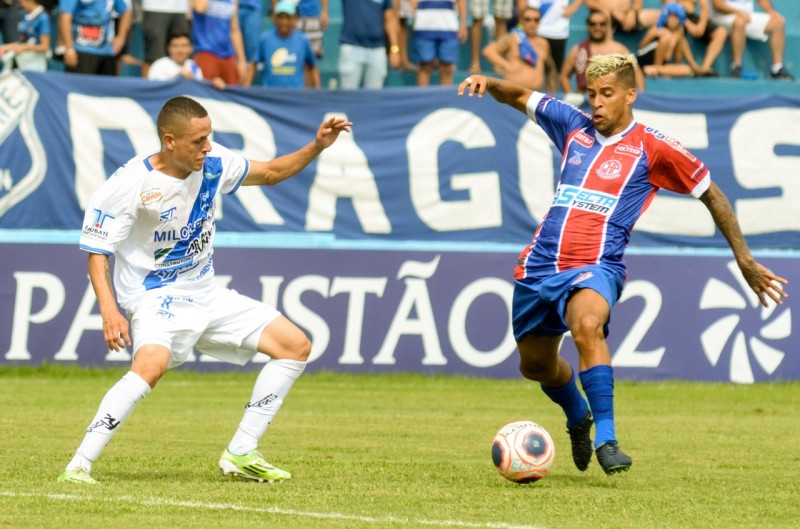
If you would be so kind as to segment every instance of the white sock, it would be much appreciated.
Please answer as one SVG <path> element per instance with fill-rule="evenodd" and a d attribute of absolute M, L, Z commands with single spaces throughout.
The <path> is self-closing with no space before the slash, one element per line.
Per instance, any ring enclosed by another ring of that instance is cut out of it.
<path fill-rule="evenodd" d="M 243 455 L 257 448 L 258 442 L 279 410 L 285 398 L 295 381 L 302 373 L 306 366 L 305 362 L 283 359 L 271 359 L 260 373 L 254 386 L 250 401 L 245 408 L 245 412 L 237 430 L 227 448 L 232 453 L 236 455 Z"/>
<path fill-rule="evenodd" d="M 151 391 L 150 386 L 136 373 L 129 371 L 108 391 L 101 402 L 96 415 L 88 427 L 87 432 L 75 455 L 65 469 L 72 470 L 79 467 L 91 471 L 92 464 L 100 455 L 124 420 L 130 415 L 137 403 Z"/>
<path fill-rule="evenodd" d="M 783 63 L 776 63 L 772 65 L 771 72 L 774 74 L 779 72 L 783 67 Z"/>

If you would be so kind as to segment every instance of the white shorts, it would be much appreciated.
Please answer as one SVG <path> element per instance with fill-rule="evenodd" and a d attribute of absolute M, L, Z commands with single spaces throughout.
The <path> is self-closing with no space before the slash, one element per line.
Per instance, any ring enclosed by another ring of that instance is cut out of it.
<path fill-rule="evenodd" d="M 279 311 L 263 303 L 215 284 L 200 291 L 163 287 L 149 291 L 137 302 L 135 311 L 131 318 L 131 324 L 134 354 L 141 346 L 154 344 L 166 347 L 170 350 L 169 369 L 178 366 L 190 359 L 194 348 L 221 361 L 241 365 L 246 364 L 257 352 L 259 338 L 265 327 L 280 315 Z"/>
<path fill-rule="evenodd" d="M 489 13 L 489 0 L 468 0 L 470 7 L 470 12 L 472 15 L 473 19 L 482 19 Z M 513 0 L 494 0 L 494 16 L 509 19 L 513 16 Z"/>
<path fill-rule="evenodd" d="M 764 42 L 768 41 L 769 35 L 764 31 L 769 21 L 770 17 L 767 13 L 759 12 L 749 13 L 751 18 L 745 29 L 747 38 Z M 730 31 L 736 16 L 735 14 L 724 14 L 712 13 L 710 20 L 716 24 L 724 27 Z"/>

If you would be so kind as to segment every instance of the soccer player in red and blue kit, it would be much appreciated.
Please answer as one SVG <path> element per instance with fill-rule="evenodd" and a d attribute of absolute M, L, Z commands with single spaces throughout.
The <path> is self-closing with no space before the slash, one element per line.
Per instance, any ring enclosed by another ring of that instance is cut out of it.
<path fill-rule="evenodd" d="M 520 354 L 520 371 L 526 378 L 539 382 L 545 394 L 564 409 L 574 462 L 579 470 L 586 471 L 594 451 L 601 467 L 609 475 L 629 469 L 633 460 L 619 448 L 615 430 L 613 403 L 614 380 L 607 340 L 610 311 L 621 294 L 627 270 L 622 258 L 634 225 L 660 188 L 697 197 L 706 205 L 718 229 L 727 239 L 745 280 L 766 307 L 771 299 L 779 305 L 787 295 L 781 286 L 788 283 L 754 260 L 727 197 L 711 179 L 708 168 L 672 138 L 634 121 L 632 107 L 637 95 L 633 82 L 637 66 L 634 55 L 617 54 L 593 56 L 586 71 L 591 115 L 544 94 L 498 79 L 474 74 L 459 85 L 457 95 L 482 96 L 487 92 L 495 99 L 525 113 L 543 129 L 562 154 L 561 173 L 553 204 L 517 262 L 512 312 L 513 328 Z M 570 331 L 579 353 L 579 376 L 586 398 L 579 392 L 572 367 L 559 353 L 560 343 L 565 332 Z M 596 425 L 594 444 L 590 438 L 592 424 Z"/>

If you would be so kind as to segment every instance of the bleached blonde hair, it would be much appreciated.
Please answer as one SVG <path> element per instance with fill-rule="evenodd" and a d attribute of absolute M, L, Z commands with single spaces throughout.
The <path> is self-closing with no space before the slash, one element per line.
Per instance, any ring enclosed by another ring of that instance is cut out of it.
<path fill-rule="evenodd" d="M 635 85 L 635 72 L 638 67 L 638 62 L 634 54 L 630 53 L 628 54 L 618 54 L 596 55 L 590 58 L 585 74 L 587 82 L 591 82 L 596 79 L 612 73 L 616 74 L 618 80 L 624 84 L 626 88 L 633 88 Z"/>

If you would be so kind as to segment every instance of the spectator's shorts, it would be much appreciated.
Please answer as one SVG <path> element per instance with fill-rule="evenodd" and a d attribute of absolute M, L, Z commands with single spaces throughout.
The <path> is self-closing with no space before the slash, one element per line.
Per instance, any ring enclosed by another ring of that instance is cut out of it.
<path fill-rule="evenodd" d="M 751 20 L 746 27 L 746 34 L 747 38 L 764 42 L 768 41 L 769 37 L 765 30 L 770 18 L 768 14 L 760 12 L 750 13 Z M 724 27 L 730 31 L 736 16 L 735 14 L 717 14 L 715 13 L 711 15 L 710 21 L 718 25 Z"/>
<path fill-rule="evenodd" d="M 318 17 L 299 17 L 297 28 L 304 33 L 309 39 L 312 50 L 318 59 L 323 58 L 323 37 L 324 35 L 320 18 Z"/>
<path fill-rule="evenodd" d="M 457 36 L 454 32 L 451 37 L 443 38 L 426 38 L 418 33 L 414 35 L 413 44 L 417 57 L 420 63 L 431 63 L 438 59 L 441 64 L 457 64 L 459 57 L 459 50 L 460 44 Z"/>
<path fill-rule="evenodd" d="M 494 0 L 494 16 L 509 20 L 513 15 L 513 0 Z M 489 0 L 468 0 L 470 7 L 470 12 L 472 15 L 473 19 L 483 19 L 488 14 L 489 8 Z"/>

